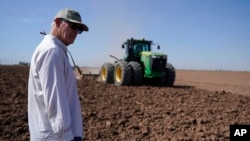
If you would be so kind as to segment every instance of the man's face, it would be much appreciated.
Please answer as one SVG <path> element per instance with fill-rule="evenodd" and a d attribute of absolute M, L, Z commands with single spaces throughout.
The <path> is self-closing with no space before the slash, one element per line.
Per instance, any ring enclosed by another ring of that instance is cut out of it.
<path fill-rule="evenodd" d="M 78 33 L 79 33 L 78 25 L 76 23 L 72 23 L 66 20 L 60 19 L 61 20 L 60 25 L 60 37 L 62 42 L 67 46 L 70 44 L 73 44 L 75 39 L 76 38 Z"/>

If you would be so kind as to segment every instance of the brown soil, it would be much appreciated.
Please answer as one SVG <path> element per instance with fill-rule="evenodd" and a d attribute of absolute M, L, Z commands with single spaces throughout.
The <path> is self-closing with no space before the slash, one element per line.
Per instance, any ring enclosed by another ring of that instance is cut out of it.
<path fill-rule="evenodd" d="M 229 140 L 229 125 L 234 124 L 250 124 L 250 108 L 249 73 L 233 72 L 177 71 L 177 75 L 176 82 L 174 87 L 138 86 L 139 87 L 127 86 L 119 87 L 109 84 L 104 84 L 96 81 L 94 77 L 85 76 L 82 81 L 78 80 L 79 94 L 83 111 L 85 132 L 84 140 L 88 141 L 105 140 L 114 140 L 118 141 L 129 140 L 143 140 L 147 141 L 164 140 L 168 141 L 187 140 L 199 141 L 206 140 L 216 140 L 220 141 Z M 28 122 L 27 113 L 27 91 L 28 67 L 14 66 L 0 66 L 0 93 L 1 97 L 0 102 L 0 140 L 6 141 L 29 140 Z M 235 79 L 239 77 L 247 79 Z"/>

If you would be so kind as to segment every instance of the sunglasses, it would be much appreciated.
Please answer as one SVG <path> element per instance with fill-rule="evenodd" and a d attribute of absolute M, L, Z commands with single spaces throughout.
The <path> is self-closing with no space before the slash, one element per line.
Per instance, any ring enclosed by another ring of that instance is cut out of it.
<path fill-rule="evenodd" d="M 65 22 L 69 25 L 72 30 L 77 30 L 78 34 L 81 34 L 83 31 L 83 29 L 79 24 L 71 22 L 68 20 L 62 18 L 61 20 Z"/>

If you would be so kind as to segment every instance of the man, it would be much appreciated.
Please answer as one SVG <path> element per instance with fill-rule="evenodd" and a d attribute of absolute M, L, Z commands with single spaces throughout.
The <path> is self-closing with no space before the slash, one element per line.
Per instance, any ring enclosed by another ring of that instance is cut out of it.
<path fill-rule="evenodd" d="M 88 27 L 81 22 L 81 16 L 77 11 L 69 9 L 61 9 L 56 15 L 52 25 L 50 34 L 46 35 L 34 52 L 31 61 L 28 86 L 28 116 L 30 135 L 30 139 L 33 141 L 67 141 L 76 140 L 74 141 L 82 140 L 83 131 L 82 114 L 80 104 L 75 76 L 67 56 L 67 46 L 73 43 L 77 35 L 84 31 L 88 31 Z"/>

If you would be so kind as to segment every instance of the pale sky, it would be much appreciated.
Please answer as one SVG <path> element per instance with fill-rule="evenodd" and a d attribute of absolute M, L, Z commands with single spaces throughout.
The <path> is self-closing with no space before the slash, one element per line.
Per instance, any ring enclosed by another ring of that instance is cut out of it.
<path fill-rule="evenodd" d="M 82 17 L 82 21 L 89 27 L 89 31 L 78 36 L 74 44 L 69 46 L 69 50 L 72 54 L 76 63 L 80 66 L 100 67 L 105 62 L 114 62 L 114 59 L 108 56 L 111 54 L 119 58 L 123 57 L 124 51 L 121 47 L 122 43 L 131 37 L 140 39 L 143 38 L 153 41 L 161 46 L 160 51 L 153 47 L 154 51 L 166 53 L 168 56 L 168 61 L 174 65 L 176 69 L 191 69 L 214 70 L 231 70 L 250 71 L 250 0 L 73 0 L 69 1 L 49 0 L 38 1 L 30 0 L 19 2 L 13 0 L 11 1 L 3 1 L 0 6 L 1 11 L 0 16 L 1 20 L 0 25 L 0 29 L 1 33 L 0 37 L 0 64 L 14 64 L 20 61 L 30 62 L 32 54 L 36 47 L 44 37 L 38 33 L 43 30 L 49 33 L 50 29 L 50 25 L 56 13 L 63 8 L 70 8 L 79 11 Z"/>

